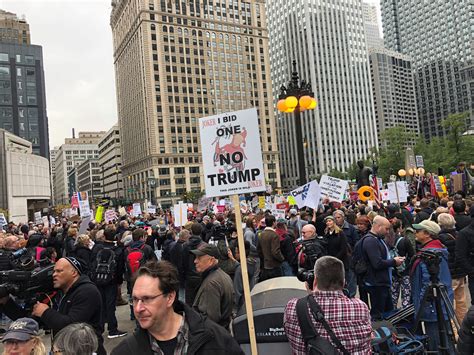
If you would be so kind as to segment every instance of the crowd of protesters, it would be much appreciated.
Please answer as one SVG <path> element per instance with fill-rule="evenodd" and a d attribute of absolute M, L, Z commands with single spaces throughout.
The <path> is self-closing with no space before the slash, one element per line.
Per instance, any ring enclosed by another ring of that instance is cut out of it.
<path fill-rule="evenodd" d="M 242 271 L 235 215 L 230 207 L 223 212 L 189 211 L 186 225 L 175 228 L 171 214 L 162 212 L 137 216 L 126 214 L 108 223 L 91 221 L 85 228 L 79 218 L 57 218 L 58 222 L 50 226 L 8 223 L 0 233 L 0 271 L 14 269 L 29 256 L 37 265 L 54 265 L 53 282 L 63 297 L 68 296 L 71 302 L 80 303 L 82 297 L 98 299 L 94 315 L 84 315 L 91 312 L 90 303 L 73 311 L 62 303 L 33 307 L 32 315 L 58 337 L 62 328 L 80 322 L 88 323 L 96 338 L 99 355 L 104 353 L 102 334 L 107 328 L 109 339 L 128 335 L 120 329 L 115 313 L 118 305 L 130 304 L 130 319 L 136 322 L 135 341 L 146 339 L 154 353 L 168 353 L 172 349 L 194 349 L 187 337 L 188 332 L 202 328 L 221 338 L 203 343 L 202 348 L 231 353 L 241 353 L 231 335 L 233 318 L 243 303 Z M 245 211 L 242 223 L 249 282 L 251 288 L 259 282 L 282 276 L 296 276 L 303 271 L 314 271 L 314 284 L 308 285 L 316 300 L 320 302 L 327 320 L 343 347 L 351 354 L 370 353 L 371 334 L 367 332 L 367 324 L 383 318 L 388 312 L 414 304 L 415 309 L 422 307 L 421 317 L 432 348 L 438 347 L 436 316 L 431 304 L 421 304 L 430 276 L 419 253 L 428 250 L 438 250 L 442 255 L 439 278 L 453 301 L 457 319 L 463 324 L 459 334 L 459 348 L 462 353 L 474 353 L 474 339 L 469 327 L 474 323 L 474 310 L 467 305 L 466 296 L 470 291 L 472 305 L 474 301 L 474 210 L 472 198 L 455 195 L 451 198 L 436 199 L 411 197 L 407 203 L 382 206 L 347 200 L 341 203 L 323 201 L 317 210 L 288 208 L 285 218 L 276 218 L 269 210 Z M 285 328 L 294 354 L 305 353 L 305 345 L 296 318 L 296 300 L 291 300 L 285 313 Z M 0 298 L 0 310 L 17 321 L 28 315 L 16 309 L 14 296 Z M 14 345 L 32 338 L 31 346 L 37 346 L 37 323 L 23 321 L 31 336 L 24 340 L 4 336 L 5 343 Z M 344 312 L 354 312 L 354 321 L 350 331 L 341 329 Z M 119 354 L 142 348 L 142 344 L 122 343 L 115 353 Z M 149 324 L 158 316 L 166 317 L 170 324 Z M 366 271 L 358 272 L 359 259 L 366 260 Z M 320 336 L 329 340 L 332 336 L 320 326 Z M 153 305 L 157 313 L 153 313 L 147 305 Z M 127 299 L 123 299 L 122 290 L 126 290 Z M 323 275 L 329 269 L 332 276 Z"/>

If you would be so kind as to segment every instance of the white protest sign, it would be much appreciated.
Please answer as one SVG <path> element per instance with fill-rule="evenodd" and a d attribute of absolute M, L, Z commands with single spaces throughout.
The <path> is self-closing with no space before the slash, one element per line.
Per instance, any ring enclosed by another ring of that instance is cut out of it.
<path fill-rule="evenodd" d="M 78 195 L 78 199 L 80 214 L 82 218 L 93 216 L 92 215 L 90 208 L 88 197 L 88 193 L 87 191 L 85 192 L 79 192 Z"/>
<path fill-rule="evenodd" d="M 321 189 L 321 195 L 325 196 L 331 201 L 342 202 L 343 199 L 348 186 L 348 182 L 346 180 L 342 180 L 337 178 L 331 177 L 327 175 L 323 175 L 320 180 L 319 185 Z"/>
<path fill-rule="evenodd" d="M 117 219 L 117 215 L 115 211 L 112 209 L 108 209 L 110 210 L 105 211 L 105 215 L 104 218 L 106 223 L 110 223 L 108 222 L 115 220 L 113 219 Z"/>
<path fill-rule="evenodd" d="M 156 212 L 156 205 L 149 205 L 147 208 L 147 212 L 153 214 L 157 213 Z"/>
<path fill-rule="evenodd" d="M 321 198 L 321 189 L 319 184 L 314 180 L 290 192 L 290 193 L 294 198 L 299 208 L 305 207 L 305 206 L 309 207 L 313 209 L 317 209 Z"/>
<path fill-rule="evenodd" d="M 408 201 L 409 193 L 408 185 L 407 185 L 406 181 L 397 181 L 396 184 L 397 185 L 400 202 L 406 202 Z"/>
<path fill-rule="evenodd" d="M 88 216 L 88 217 L 82 219 L 79 229 L 79 235 L 83 234 L 87 231 L 89 224 L 92 219 L 92 216 Z"/>
<path fill-rule="evenodd" d="M 50 216 L 50 225 L 54 226 L 56 223 L 56 221 L 54 217 Z"/>
<path fill-rule="evenodd" d="M 272 211 L 272 215 L 274 215 L 277 220 L 280 219 L 285 219 L 286 214 L 285 211 L 286 210 L 278 209 L 273 209 Z"/>
<path fill-rule="evenodd" d="M 402 181 L 396 181 L 398 182 L 393 182 L 387 183 L 388 196 L 388 200 L 393 203 L 406 202 L 407 202 L 408 198 L 408 191 L 407 187 L 406 182 Z"/>
<path fill-rule="evenodd" d="M 391 200 L 389 198 L 389 190 L 387 189 L 382 189 L 384 190 L 380 190 L 380 193 L 382 201 L 387 201 Z"/>
<path fill-rule="evenodd" d="M 206 195 L 210 197 L 266 191 L 263 165 L 257 113 L 256 108 L 226 113 L 213 116 L 199 118 L 201 148 L 202 154 Z"/>
<path fill-rule="evenodd" d="M 45 227 L 49 227 L 49 221 L 48 216 L 43 216 L 42 219 L 42 223 L 44 226 Z"/>
<path fill-rule="evenodd" d="M 76 216 L 78 215 L 78 211 L 77 208 L 71 208 L 69 212 L 70 213 L 70 217 Z"/>
<path fill-rule="evenodd" d="M 0 229 L 4 226 L 2 225 L 6 225 L 8 224 L 4 214 L 2 213 L 0 213 Z"/>
<path fill-rule="evenodd" d="M 174 205 L 173 211 L 174 215 L 174 225 L 177 227 L 183 226 L 188 222 L 187 215 L 187 208 L 188 208 L 187 204 L 182 203 L 178 203 L 180 204 Z"/>
<path fill-rule="evenodd" d="M 36 225 L 41 224 L 43 223 L 42 216 L 41 217 L 41 212 L 34 212 L 34 216 L 35 222 Z"/>
<path fill-rule="evenodd" d="M 207 209 L 210 203 L 211 201 L 212 203 L 212 198 L 206 197 L 202 197 L 199 199 L 198 206 L 198 211 L 203 211 Z"/>
<path fill-rule="evenodd" d="M 133 206 L 132 215 L 136 217 L 142 214 L 141 205 L 140 203 L 133 203 Z"/>

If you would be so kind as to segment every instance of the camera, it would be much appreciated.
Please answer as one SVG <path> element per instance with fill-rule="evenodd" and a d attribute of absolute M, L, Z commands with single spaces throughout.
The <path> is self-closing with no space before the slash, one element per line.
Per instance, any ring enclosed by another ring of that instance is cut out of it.
<path fill-rule="evenodd" d="M 417 259 L 421 259 L 425 264 L 429 273 L 431 278 L 437 280 L 440 269 L 440 265 L 442 257 L 442 256 L 441 252 L 439 252 L 432 250 L 422 250 L 416 257 Z"/>
<path fill-rule="evenodd" d="M 312 270 L 308 270 L 303 268 L 299 268 L 297 274 L 297 279 L 302 282 L 306 282 L 308 285 L 309 289 L 313 290 L 314 276 L 314 271 Z"/>

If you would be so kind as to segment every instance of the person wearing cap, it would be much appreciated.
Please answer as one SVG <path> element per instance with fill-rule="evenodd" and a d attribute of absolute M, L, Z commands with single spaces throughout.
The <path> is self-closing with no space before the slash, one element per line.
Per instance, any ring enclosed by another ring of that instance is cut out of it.
<path fill-rule="evenodd" d="M 26 318 L 20 318 L 10 324 L 8 329 L 2 339 L 4 346 L 4 354 L 7 355 L 13 354 L 18 355 L 46 355 L 46 348 L 39 334 L 39 324 L 33 319 L 24 317 Z"/>
<path fill-rule="evenodd" d="M 39 318 L 44 325 L 52 331 L 54 335 L 69 324 L 80 322 L 84 322 L 90 324 L 96 332 L 99 342 L 99 346 L 97 351 L 98 355 L 106 354 L 103 344 L 101 319 L 102 305 L 100 293 L 96 286 L 86 275 L 82 275 L 82 267 L 79 261 L 72 257 L 66 257 L 58 260 L 54 266 L 53 279 L 53 284 L 54 288 L 60 291 L 56 296 L 59 302 L 52 302 L 58 306 L 54 309 L 43 303 L 38 302 L 33 306 L 32 315 Z M 0 311 L 3 311 L 9 318 L 13 319 L 28 316 L 27 311 L 20 307 L 9 295 L 0 299 Z"/>
<path fill-rule="evenodd" d="M 194 262 L 196 267 L 196 271 L 202 275 L 202 283 L 198 290 L 193 304 L 193 308 L 213 321 L 229 330 L 234 302 L 234 295 L 233 284 L 230 276 L 218 267 L 219 252 L 216 246 L 206 243 L 202 243 L 198 248 L 190 251 L 196 256 Z"/>
<path fill-rule="evenodd" d="M 429 338 L 430 351 L 438 350 L 439 346 L 439 338 L 436 309 L 434 300 L 428 301 L 421 305 L 427 287 L 430 283 L 430 276 L 427 266 L 421 257 L 422 253 L 427 251 L 436 253 L 441 256 L 441 261 L 439 265 L 439 275 L 438 273 L 439 282 L 444 285 L 447 291 L 450 301 L 453 302 L 454 297 L 452 287 L 452 281 L 448 263 L 448 251 L 438 238 L 441 228 L 437 223 L 429 220 L 423 220 L 422 222 L 412 225 L 416 232 L 416 240 L 421 246 L 414 261 L 410 271 L 411 279 L 413 304 L 415 308 L 415 314 L 418 314 L 419 309 L 423 307 L 421 314 L 420 320 L 424 322 L 425 331 Z M 449 323 L 447 327 L 449 330 Z"/>
<path fill-rule="evenodd" d="M 474 260 L 472 257 L 474 254 L 474 206 L 471 206 L 470 211 L 471 223 L 460 231 L 458 232 L 458 236 L 456 242 L 455 253 L 456 257 L 455 262 L 458 267 L 466 272 L 468 276 L 468 286 L 471 297 L 471 305 L 474 305 Z"/>

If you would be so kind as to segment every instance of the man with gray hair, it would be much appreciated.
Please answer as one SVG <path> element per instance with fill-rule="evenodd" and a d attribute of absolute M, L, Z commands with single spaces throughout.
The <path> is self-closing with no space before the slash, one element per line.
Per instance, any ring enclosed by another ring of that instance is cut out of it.
<path fill-rule="evenodd" d="M 329 327 L 347 352 L 351 354 L 366 354 L 371 352 L 371 337 L 372 331 L 370 315 L 366 304 L 357 298 L 349 298 L 342 292 L 345 282 L 344 264 L 337 258 L 330 256 L 324 256 L 317 260 L 314 267 L 314 281 L 312 286 L 313 290 L 308 297 L 312 297 L 319 306 Z M 305 311 L 315 310 L 311 305 L 312 301 L 305 297 L 301 300 L 291 299 L 287 304 L 284 315 L 284 327 L 292 349 L 292 353 L 297 355 L 309 353 L 302 334 L 308 330 L 304 327 L 302 331 L 297 313 L 297 304 L 304 303 Z M 329 334 L 321 322 L 310 317 L 319 336 L 332 343 L 336 347 Z"/>

